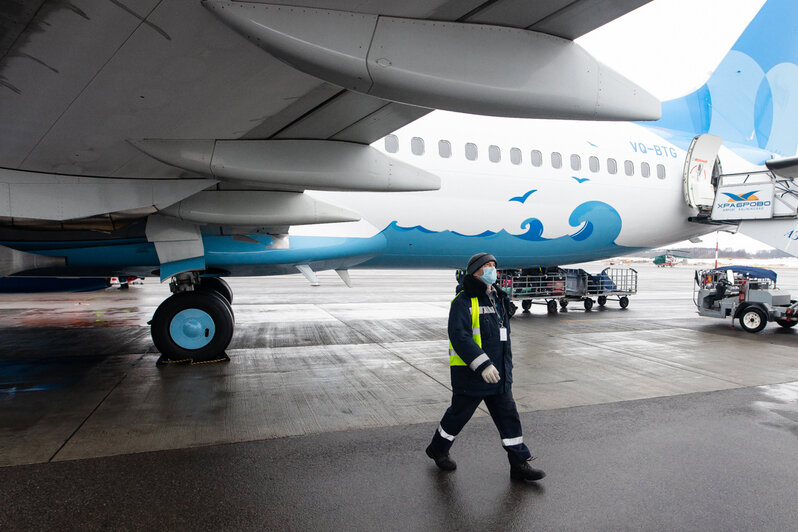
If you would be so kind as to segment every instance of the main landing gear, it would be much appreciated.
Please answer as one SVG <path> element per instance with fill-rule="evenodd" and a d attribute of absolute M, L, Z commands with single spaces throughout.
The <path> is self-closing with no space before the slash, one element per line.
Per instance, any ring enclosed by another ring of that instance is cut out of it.
<path fill-rule="evenodd" d="M 153 342 L 161 354 L 158 365 L 181 362 L 206 363 L 230 360 L 225 352 L 232 338 L 235 320 L 231 306 L 233 295 L 229 285 L 221 278 L 201 278 L 198 272 L 188 272 L 175 276 L 170 283 L 170 289 L 174 293 L 157 308 L 150 323 Z"/>

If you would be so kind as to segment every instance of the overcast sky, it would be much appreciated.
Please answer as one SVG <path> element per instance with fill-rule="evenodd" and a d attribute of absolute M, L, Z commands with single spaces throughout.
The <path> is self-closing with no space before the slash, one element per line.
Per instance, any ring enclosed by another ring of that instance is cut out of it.
<path fill-rule="evenodd" d="M 576 41 L 598 59 L 637 83 L 662 100 L 669 100 L 689 93 L 703 85 L 763 4 L 765 0 L 654 0 L 637 10 L 580 38 Z M 770 247 L 748 237 L 721 232 L 719 236 L 719 247 L 752 250 L 770 249 Z M 673 247 L 715 247 L 715 233 L 703 237 L 701 244 L 679 243 Z"/>

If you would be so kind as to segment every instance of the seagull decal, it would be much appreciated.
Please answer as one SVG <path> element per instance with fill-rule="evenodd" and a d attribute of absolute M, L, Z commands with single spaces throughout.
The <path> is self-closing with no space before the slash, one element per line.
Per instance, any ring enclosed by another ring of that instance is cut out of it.
<path fill-rule="evenodd" d="M 509 199 L 508 201 L 513 202 L 511 201 L 516 201 L 523 204 L 527 200 L 530 195 L 537 191 L 537 189 L 534 189 L 527 192 L 521 196 L 514 197 Z"/>
<path fill-rule="evenodd" d="M 590 178 L 581 178 L 574 176 L 570 176 L 579 183 L 583 183 L 590 180 L 588 179 Z"/>

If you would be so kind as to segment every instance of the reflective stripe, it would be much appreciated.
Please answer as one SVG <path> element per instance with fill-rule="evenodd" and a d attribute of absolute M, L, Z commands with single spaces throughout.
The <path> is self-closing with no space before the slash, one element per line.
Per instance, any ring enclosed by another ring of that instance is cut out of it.
<path fill-rule="evenodd" d="M 472 370 L 476 371 L 479 366 L 485 362 L 490 360 L 488 356 L 484 353 L 483 354 L 475 358 L 469 365 L 469 366 Z"/>
<path fill-rule="evenodd" d="M 438 431 L 441 437 L 442 437 L 450 441 L 454 441 L 455 440 L 455 436 L 450 435 L 443 430 L 442 426 L 439 426 Z"/>
<path fill-rule="evenodd" d="M 472 335 L 475 336 L 480 336 L 481 338 L 481 328 L 478 326 L 472 329 Z"/>
<path fill-rule="evenodd" d="M 450 348 L 449 350 L 450 362 L 450 366 L 466 366 L 467 364 L 458 356 L 454 350 Z"/>
<path fill-rule="evenodd" d="M 523 443 L 523 438 L 524 437 L 520 436 L 519 437 L 513 438 L 502 439 L 502 445 L 505 446 L 511 446 L 521 444 Z"/>
<path fill-rule="evenodd" d="M 482 306 L 480 307 L 479 308 L 480 314 L 487 314 L 496 313 L 496 309 L 492 306 L 488 307 Z"/>

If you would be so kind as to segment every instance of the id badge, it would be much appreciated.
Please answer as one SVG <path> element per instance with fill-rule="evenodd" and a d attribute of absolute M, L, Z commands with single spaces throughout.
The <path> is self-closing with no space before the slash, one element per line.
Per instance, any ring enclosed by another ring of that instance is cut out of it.
<path fill-rule="evenodd" d="M 500 327 L 499 331 L 500 333 L 500 341 L 505 342 L 508 340 L 507 329 L 504 327 Z"/>

